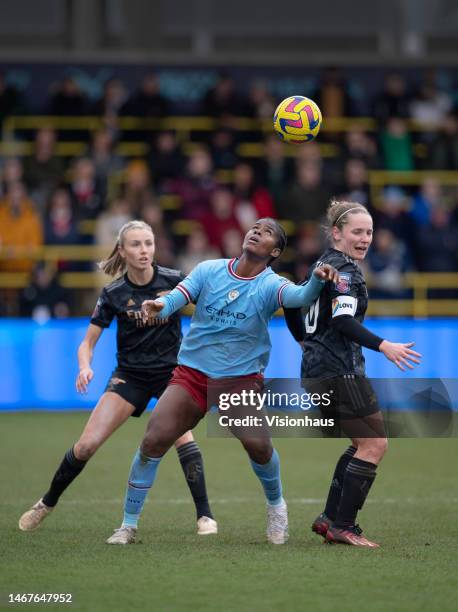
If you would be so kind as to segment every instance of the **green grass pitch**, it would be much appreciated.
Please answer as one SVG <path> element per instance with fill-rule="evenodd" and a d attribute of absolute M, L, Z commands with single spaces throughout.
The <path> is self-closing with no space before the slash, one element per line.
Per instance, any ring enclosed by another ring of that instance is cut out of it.
<path fill-rule="evenodd" d="M 195 432 L 204 454 L 209 493 L 220 530 L 219 536 L 196 536 L 194 510 L 174 450 L 163 460 L 156 485 L 145 508 L 140 530 L 142 543 L 127 547 L 109 547 L 103 542 L 121 522 L 123 493 L 131 459 L 146 424 L 146 418 L 129 421 L 97 454 L 85 471 L 64 496 L 56 510 L 38 531 L 24 534 L 17 529 L 17 518 L 43 493 L 64 452 L 79 435 L 88 413 L 52 414 L 51 413 L 1 414 L 0 479 L 1 484 L 0 513 L 0 608 L 6 606 L 7 593 L 73 593 L 74 610 L 96 610 L 213 611 L 224 612 L 354 610 L 358 608 L 373 611 L 456 611 L 458 554 L 458 481 L 457 477 L 458 439 L 416 439 L 392 441 L 368 502 L 360 518 L 366 534 L 383 545 L 378 551 L 325 545 L 310 530 L 310 522 L 322 508 L 331 472 L 345 440 L 278 439 L 274 442 L 281 455 L 284 486 L 290 514 L 290 542 L 284 546 L 273 547 L 265 542 L 265 509 L 261 489 L 237 440 L 207 439 L 204 425 Z"/>

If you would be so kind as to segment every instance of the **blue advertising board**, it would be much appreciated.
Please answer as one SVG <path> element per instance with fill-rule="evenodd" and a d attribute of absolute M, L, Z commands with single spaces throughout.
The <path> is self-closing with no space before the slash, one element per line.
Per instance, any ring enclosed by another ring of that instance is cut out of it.
<path fill-rule="evenodd" d="M 89 409 L 94 406 L 103 390 L 115 365 L 116 326 L 104 331 L 95 350 L 93 365 L 95 374 L 87 395 L 81 396 L 76 392 L 75 381 L 77 370 L 77 348 L 84 336 L 88 323 L 87 319 L 53 320 L 42 325 L 26 319 L 0 319 L 0 359 L 2 375 L 0 379 L 0 410 L 40 409 L 44 410 Z M 391 378 L 403 376 L 421 378 L 458 378 L 457 357 L 455 353 L 458 342 L 458 320 L 450 319 L 424 320 L 378 319 L 367 321 L 368 327 L 381 337 L 400 342 L 414 341 L 417 350 L 423 354 L 422 364 L 412 372 L 402 373 L 381 355 L 372 351 L 365 351 L 368 376 L 374 378 Z M 270 362 L 265 374 L 270 378 L 294 378 L 299 376 L 301 353 L 300 349 L 287 330 L 283 317 L 272 320 L 270 327 L 273 347 Z M 185 335 L 189 327 L 189 318 L 183 318 L 183 331 Z"/>

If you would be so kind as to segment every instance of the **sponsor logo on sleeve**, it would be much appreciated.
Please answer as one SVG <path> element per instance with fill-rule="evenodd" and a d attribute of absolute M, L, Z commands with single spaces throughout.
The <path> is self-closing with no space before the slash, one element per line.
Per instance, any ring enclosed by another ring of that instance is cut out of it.
<path fill-rule="evenodd" d="M 352 275 L 349 273 L 343 273 L 339 272 L 339 280 L 335 285 L 337 290 L 341 293 L 350 293 Z"/>
<path fill-rule="evenodd" d="M 332 318 L 343 315 L 347 315 L 354 316 L 356 312 L 357 306 L 357 299 L 351 296 L 338 296 L 332 300 Z"/>
<path fill-rule="evenodd" d="M 99 316 L 100 310 L 102 303 L 102 299 L 100 298 L 99 297 L 94 308 L 91 318 L 96 318 Z"/>

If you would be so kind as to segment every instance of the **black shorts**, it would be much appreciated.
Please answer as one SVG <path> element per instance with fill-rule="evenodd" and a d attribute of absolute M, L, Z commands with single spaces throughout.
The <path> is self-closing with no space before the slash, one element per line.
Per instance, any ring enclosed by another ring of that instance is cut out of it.
<path fill-rule="evenodd" d="M 117 394 L 135 407 L 135 410 L 131 416 L 140 417 L 145 410 L 151 398 L 158 398 L 164 391 L 167 386 L 172 374 L 173 370 L 169 370 L 152 374 L 150 373 L 133 372 L 120 369 L 115 369 L 110 378 L 104 392 L 112 392 Z"/>
<path fill-rule="evenodd" d="M 338 436 L 340 430 L 346 435 L 352 438 L 371 437 L 385 437 L 385 430 L 382 417 L 376 395 L 368 377 L 348 374 L 325 379 L 313 379 L 303 380 L 303 386 L 308 393 L 319 393 L 323 399 L 320 402 L 320 410 L 325 418 L 334 420 L 336 428 L 331 435 Z"/>

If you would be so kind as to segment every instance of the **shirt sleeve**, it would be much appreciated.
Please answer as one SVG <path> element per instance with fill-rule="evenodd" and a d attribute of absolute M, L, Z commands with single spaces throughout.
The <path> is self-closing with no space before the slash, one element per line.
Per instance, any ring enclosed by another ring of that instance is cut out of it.
<path fill-rule="evenodd" d="M 357 298 L 359 281 L 357 280 L 353 266 L 349 264 L 339 269 L 339 281 L 336 283 L 330 283 L 330 297 L 332 305 L 332 319 L 342 316 L 349 316 L 354 317 L 356 313 L 358 304 Z"/>
<path fill-rule="evenodd" d="M 115 315 L 115 312 L 111 303 L 108 296 L 108 292 L 104 288 L 101 294 L 97 301 L 93 312 L 91 318 L 91 323 L 102 328 L 108 328 L 110 325 Z"/>
<path fill-rule="evenodd" d="M 189 303 L 196 303 L 208 273 L 208 261 L 197 265 L 194 269 L 188 276 L 178 283 L 176 287 L 167 295 L 159 299 L 164 303 L 164 307 L 158 316 L 162 318 L 166 318 Z"/>
<path fill-rule="evenodd" d="M 279 295 L 279 301 L 280 305 L 288 308 L 309 307 L 319 296 L 325 284 L 325 282 L 312 275 L 309 281 L 304 285 L 296 285 L 289 283 L 280 288 Z"/>
<path fill-rule="evenodd" d="M 270 308 L 273 312 L 281 307 L 293 308 L 308 307 L 319 295 L 325 283 L 314 277 L 305 285 L 296 285 L 283 277 L 276 274 L 271 277 L 267 290 L 268 292 L 267 298 Z"/>

